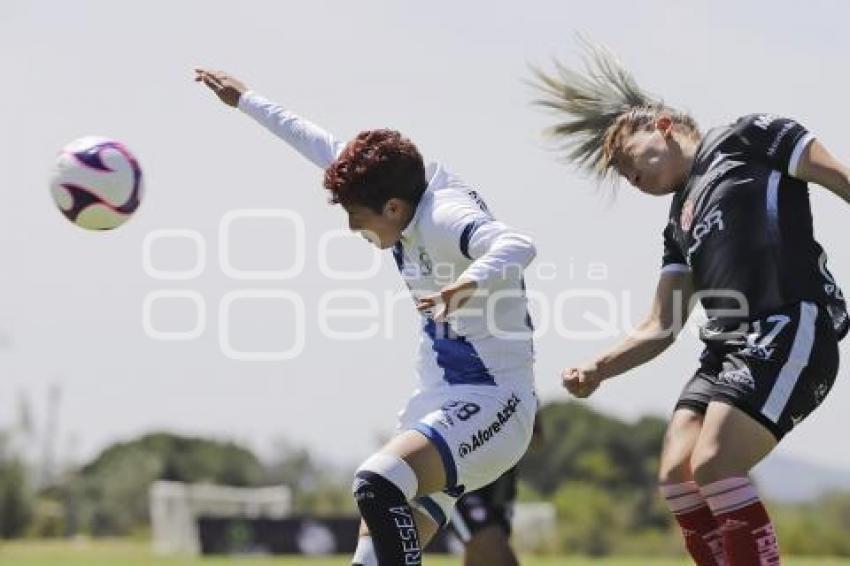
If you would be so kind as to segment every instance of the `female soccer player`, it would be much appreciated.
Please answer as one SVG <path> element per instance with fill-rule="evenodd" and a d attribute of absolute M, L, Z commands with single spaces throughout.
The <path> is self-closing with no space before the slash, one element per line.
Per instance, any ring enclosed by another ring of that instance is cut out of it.
<path fill-rule="evenodd" d="M 331 134 L 253 92 L 225 73 L 196 69 L 196 79 L 214 91 L 225 104 L 237 107 L 324 170 L 324 184 L 332 201 L 346 210 L 350 227 L 384 250 L 389 248 L 422 316 L 423 328 L 417 362 L 419 386 L 402 414 L 399 434 L 358 468 L 352 490 L 365 523 L 353 564 L 392 566 L 421 564 L 421 550 L 437 529 L 445 524 L 457 496 L 492 482 L 520 459 L 529 444 L 537 403 L 533 388 L 531 328 L 521 272 L 536 255 L 532 240 L 493 218 L 478 194 L 439 164 L 424 165 L 418 150 L 409 140 L 392 130 L 363 131 L 347 144 L 337 141 Z M 364 382 L 364 397 L 375 386 Z"/>
<path fill-rule="evenodd" d="M 688 550 L 698 565 L 727 564 L 731 566 L 779 564 L 779 550 L 772 524 L 748 476 L 749 471 L 822 402 L 834 382 L 838 366 L 838 342 L 848 330 L 848 316 L 842 293 L 826 267 L 826 254 L 814 238 L 807 183 L 814 182 L 850 202 L 850 173 L 803 126 L 792 120 L 769 114 L 754 114 L 702 134 L 693 118 L 645 94 L 625 68 L 605 49 L 589 45 L 586 74 L 559 64 L 555 74 L 537 73 L 543 96 L 539 102 L 561 115 L 551 132 L 565 143 L 568 159 L 601 177 L 619 175 L 645 194 L 672 197 L 669 218 L 664 230 L 662 267 L 652 308 L 643 323 L 618 345 L 582 366 L 565 369 L 562 383 L 574 396 L 588 397 L 606 380 L 647 362 L 671 345 L 690 310 L 692 297 L 700 301 L 709 319 L 700 332 L 705 345 L 698 370 L 685 386 L 669 424 L 660 464 L 661 490 L 684 533 Z"/>

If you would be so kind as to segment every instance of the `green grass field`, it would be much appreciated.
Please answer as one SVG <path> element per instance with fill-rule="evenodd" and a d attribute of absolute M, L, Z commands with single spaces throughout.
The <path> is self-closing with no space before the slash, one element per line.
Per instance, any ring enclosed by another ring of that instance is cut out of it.
<path fill-rule="evenodd" d="M 0 565 L 5 566 L 214 566 L 219 565 L 240 566 L 345 566 L 349 564 L 347 557 L 342 556 L 333 558 L 311 559 L 300 557 L 289 558 L 263 557 L 205 558 L 156 557 L 152 554 L 147 543 L 123 540 L 101 541 L 95 542 L 83 540 L 66 542 L 23 541 L 0 544 Z M 689 562 L 681 560 L 646 558 L 626 558 L 592 559 L 580 557 L 529 557 L 521 561 L 524 566 L 553 566 L 560 565 L 587 566 L 686 566 Z M 791 559 L 784 560 L 783 564 L 794 566 L 850 566 L 850 559 Z M 429 566 L 447 566 L 460 564 L 458 558 L 426 557 L 425 564 Z"/>

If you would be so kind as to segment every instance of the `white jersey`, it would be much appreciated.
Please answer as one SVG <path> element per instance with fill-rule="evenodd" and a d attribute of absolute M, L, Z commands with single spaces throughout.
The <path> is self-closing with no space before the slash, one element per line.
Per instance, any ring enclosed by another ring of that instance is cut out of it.
<path fill-rule="evenodd" d="M 414 299 L 433 293 L 460 278 L 477 281 L 478 290 L 475 296 L 446 322 L 437 322 L 423 315 L 423 330 L 417 358 L 417 368 L 422 390 L 454 385 L 507 385 L 524 389 L 532 387 L 533 335 L 522 274 L 535 255 L 535 248 L 530 238 L 495 220 L 476 191 L 435 162 L 427 166 L 428 186 L 400 240 L 392 249 L 395 261 Z M 252 92 L 241 95 L 239 108 L 318 166 L 326 169 L 346 146 L 323 129 Z"/>

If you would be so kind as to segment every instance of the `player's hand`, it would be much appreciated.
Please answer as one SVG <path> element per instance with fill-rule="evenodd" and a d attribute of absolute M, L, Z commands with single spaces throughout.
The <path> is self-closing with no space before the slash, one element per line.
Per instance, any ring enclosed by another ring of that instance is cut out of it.
<path fill-rule="evenodd" d="M 202 68 L 195 68 L 195 81 L 203 83 L 208 87 L 226 104 L 233 107 L 237 107 L 240 98 L 248 89 L 245 84 L 224 72 L 211 70 Z"/>
<path fill-rule="evenodd" d="M 563 386 L 570 393 L 576 397 L 581 398 L 585 398 L 591 395 L 599 386 L 604 378 L 595 363 L 591 363 L 579 368 L 577 367 L 568 368 L 563 371 L 561 376 Z"/>
<path fill-rule="evenodd" d="M 443 322 L 447 320 L 448 316 L 456 312 L 471 298 L 477 288 L 477 283 L 473 281 L 459 280 L 441 289 L 439 293 L 428 295 L 421 297 L 417 300 L 417 310 L 421 312 L 430 313 L 435 321 L 439 322 Z"/>

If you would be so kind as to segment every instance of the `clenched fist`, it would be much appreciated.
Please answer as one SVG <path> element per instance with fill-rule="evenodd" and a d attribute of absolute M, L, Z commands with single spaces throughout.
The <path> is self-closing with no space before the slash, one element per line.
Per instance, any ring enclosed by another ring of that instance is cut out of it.
<path fill-rule="evenodd" d="M 585 398 L 591 395 L 599 386 L 604 378 L 595 363 L 584 366 L 580 368 L 576 367 L 568 368 L 563 371 L 561 375 L 563 387 L 570 393 L 576 397 L 581 398 Z"/>

